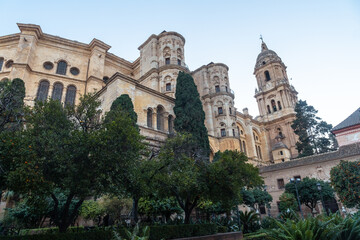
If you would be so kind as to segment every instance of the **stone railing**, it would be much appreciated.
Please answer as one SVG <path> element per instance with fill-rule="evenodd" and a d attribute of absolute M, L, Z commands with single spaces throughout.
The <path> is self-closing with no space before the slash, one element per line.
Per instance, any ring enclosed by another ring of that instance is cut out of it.
<path fill-rule="evenodd" d="M 281 80 L 271 81 L 267 82 L 267 83 L 258 89 L 256 87 L 255 92 L 255 94 L 262 92 L 264 92 L 273 88 L 277 86 L 283 85 L 284 84 L 288 84 L 288 80 L 286 79 L 279 79 Z"/>

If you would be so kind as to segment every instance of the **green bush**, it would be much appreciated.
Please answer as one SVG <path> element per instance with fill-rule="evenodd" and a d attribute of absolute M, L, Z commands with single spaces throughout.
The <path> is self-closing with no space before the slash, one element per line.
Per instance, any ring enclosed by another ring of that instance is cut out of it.
<path fill-rule="evenodd" d="M 34 229 L 24 230 L 23 233 L 36 234 L 34 235 L 26 235 L 16 236 L 0 237 L 0 240 L 112 240 L 112 231 L 108 230 L 107 231 L 97 230 L 86 232 L 84 232 L 83 228 L 78 228 L 83 232 L 76 232 L 76 228 L 69 228 L 69 231 L 66 233 L 58 233 L 58 228 L 49 228 L 45 229 Z M 150 226 L 150 240 L 170 239 L 175 238 L 198 236 L 209 235 L 217 233 L 217 226 L 214 224 L 192 224 L 188 225 L 168 225 Z M 123 237 L 126 237 L 125 233 L 124 228 L 119 228 L 115 230 Z M 39 234 L 39 232 L 45 233 L 47 234 Z"/>
<path fill-rule="evenodd" d="M 197 236 L 209 235 L 217 233 L 217 226 L 214 224 L 192 224 L 188 225 L 169 225 L 155 226 L 151 226 L 150 231 L 150 240 L 170 239 L 175 238 L 179 238 Z"/>
<path fill-rule="evenodd" d="M 20 235 L 33 235 L 46 234 L 50 234 L 59 233 L 59 229 L 57 227 L 53 227 L 51 228 L 46 228 L 28 229 L 24 229 L 20 230 L 19 236 Z M 74 232 L 84 232 L 84 227 L 82 226 L 78 227 L 69 227 L 67 230 L 67 232 L 71 233 Z"/>
<path fill-rule="evenodd" d="M 71 232 L 67 233 L 51 234 L 36 235 L 18 236 L 14 236 L 0 237 L 0 240 L 111 240 L 113 234 L 109 231 L 88 231 L 90 232 L 75 233 L 71 233 Z"/>

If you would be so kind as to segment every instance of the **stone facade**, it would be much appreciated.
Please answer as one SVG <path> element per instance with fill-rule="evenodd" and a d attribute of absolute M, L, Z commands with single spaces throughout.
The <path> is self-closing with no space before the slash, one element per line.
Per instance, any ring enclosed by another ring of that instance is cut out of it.
<path fill-rule="evenodd" d="M 288 84 L 285 66 L 275 52 L 268 50 L 264 42 L 254 70 L 259 85 L 255 95 L 259 105 L 260 116 L 254 119 L 245 108 L 242 112 L 236 110 L 234 100 L 235 94 L 231 89 L 227 65 L 220 63 L 210 63 L 190 72 L 185 62 L 184 54 L 185 38 L 178 33 L 164 31 L 158 35 L 153 34 L 139 47 L 140 57 L 132 63 L 109 52 L 110 46 L 95 38 L 88 44 L 82 43 L 43 33 L 40 26 L 31 24 L 18 24 L 20 33 L 0 37 L 0 79 L 19 77 L 25 81 L 26 93 L 25 102 L 31 106 L 35 99 L 55 98 L 64 103 L 77 104 L 81 95 L 95 91 L 102 103 L 101 107 L 104 113 L 109 110 L 112 102 L 120 95 L 126 93 L 131 97 L 138 115 L 138 123 L 142 133 L 154 147 L 159 147 L 173 129 L 173 121 L 175 117 L 173 110 L 177 76 L 179 71 L 190 73 L 193 77 L 198 89 L 206 116 L 205 124 L 208 130 L 212 154 L 220 150 L 235 149 L 246 153 L 252 163 L 256 165 L 265 165 L 278 161 L 273 152 L 273 147 L 281 141 L 285 147 L 282 151 L 287 155 L 282 159 L 285 161 L 297 155 L 294 146 L 297 138 L 289 127 L 294 115 L 293 107 L 296 100 L 296 90 Z M 272 99 L 280 101 L 283 108 L 272 114 L 266 112 L 266 105 L 271 104 Z M 264 69 L 270 69 L 272 80 L 264 80 Z M 267 63 L 259 65 L 259 60 Z"/>
<path fill-rule="evenodd" d="M 77 104 L 81 95 L 94 92 L 101 101 L 101 107 L 104 113 L 109 110 L 113 101 L 122 94 L 128 94 L 131 98 L 138 116 L 138 124 L 142 133 L 153 148 L 159 148 L 173 130 L 173 121 L 175 117 L 173 110 L 177 76 L 179 71 L 190 73 L 193 77 L 198 89 L 206 117 L 205 122 L 208 131 L 212 157 L 218 151 L 229 149 L 244 152 L 252 164 L 258 166 L 268 188 L 274 199 L 272 209 L 276 212 L 278 198 L 283 191 L 278 184 L 280 178 L 285 185 L 291 177 L 298 176 L 302 178 L 309 176 L 328 181 L 330 168 L 341 160 L 356 160 L 360 157 L 359 138 L 359 128 L 338 129 L 338 140 L 343 146 L 335 152 L 289 161 L 298 155 L 295 146 L 297 137 L 290 126 L 296 115 L 294 109 L 297 99 L 297 91 L 289 83 L 285 65 L 279 56 L 262 42 L 261 51 L 257 58 L 254 70 L 257 86 L 255 93 L 260 115 L 254 118 L 249 113 L 247 107 L 241 111 L 235 108 L 235 94 L 231 89 L 228 73 L 229 69 L 225 64 L 212 62 L 191 72 L 185 63 L 185 38 L 177 32 L 163 32 L 158 35 L 153 34 L 139 47 L 140 55 L 133 63 L 109 52 L 110 46 L 97 39 L 93 39 L 90 43 L 86 44 L 43 33 L 40 26 L 31 24 L 18 24 L 20 33 L 0 37 L 0 80 L 18 78 L 24 79 L 26 90 L 25 104 L 32 105 L 36 99 L 54 98 L 64 103 Z M 354 141 L 356 145 L 346 145 Z"/>

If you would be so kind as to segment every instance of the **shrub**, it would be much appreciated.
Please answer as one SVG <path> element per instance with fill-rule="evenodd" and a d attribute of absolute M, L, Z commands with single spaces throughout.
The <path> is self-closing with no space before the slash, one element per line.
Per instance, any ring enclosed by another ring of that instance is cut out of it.
<path fill-rule="evenodd" d="M 37 235 L 15 236 L 0 237 L 0 240 L 110 240 L 112 237 L 112 233 L 109 231 L 89 231 L 91 232 L 73 233 L 65 233 L 51 234 Z"/>
<path fill-rule="evenodd" d="M 193 224 L 187 225 L 183 224 L 185 225 L 169 225 L 155 226 L 151 226 L 150 231 L 150 240 L 168 239 L 188 237 L 197 236 L 209 235 L 217 233 L 217 226 L 214 224 Z"/>

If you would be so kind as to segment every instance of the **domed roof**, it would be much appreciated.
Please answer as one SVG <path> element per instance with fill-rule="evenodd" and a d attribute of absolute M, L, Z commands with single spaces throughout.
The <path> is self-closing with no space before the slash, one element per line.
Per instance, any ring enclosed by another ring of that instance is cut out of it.
<path fill-rule="evenodd" d="M 275 143 L 272 149 L 273 151 L 279 149 L 284 148 L 288 149 L 288 148 L 283 142 L 279 141 L 280 142 Z"/>
<path fill-rule="evenodd" d="M 261 52 L 258 56 L 256 62 L 255 68 L 258 68 L 262 66 L 263 65 L 267 64 L 268 62 L 277 61 L 281 62 L 281 58 L 272 50 L 269 50 L 267 46 L 264 42 L 262 42 L 261 47 Z"/>

